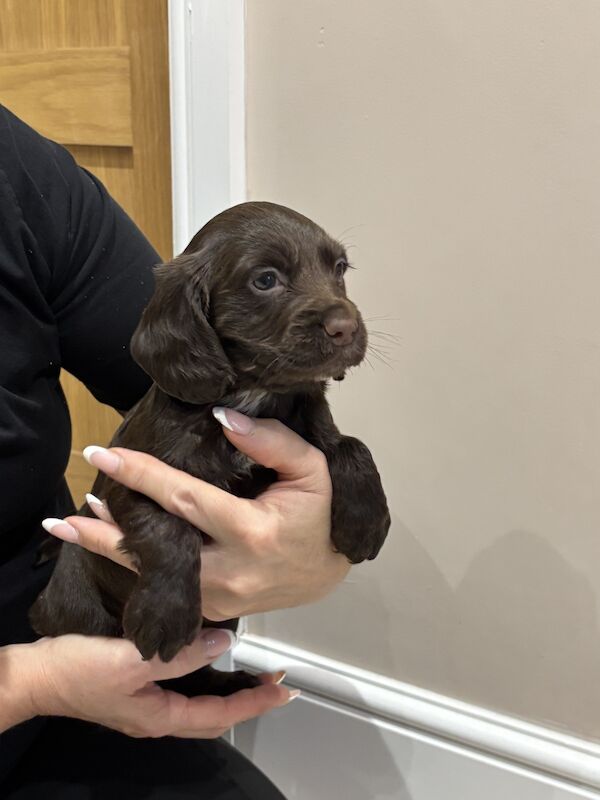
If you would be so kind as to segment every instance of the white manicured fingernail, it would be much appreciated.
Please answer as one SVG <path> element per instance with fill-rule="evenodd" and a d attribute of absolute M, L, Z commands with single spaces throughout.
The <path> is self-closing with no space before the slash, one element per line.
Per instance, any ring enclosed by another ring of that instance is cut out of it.
<path fill-rule="evenodd" d="M 116 454 L 111 452 L 103 447 L 92 445 L 83 449 L 83 456 L 86 461 L 92 465 L 105 472 L 110 473 L 116 470 L 121 462 L 121 458 Z"/>
<path fill-rule="evenodd" d="M 86 493 L 85 497 L 88 505 L 99 519 L 106 521 L 112 521 L 112 518 L 108 509 L 105 504 L 91 493 Z"/>
<path fill-rule="evenodd" d="M 88 505 L 93 506 L 98 506 L 101 510 L 106 508 L 103 502 L 96 497 L 90 493 L 86 493 L 85 498 Z"/>
<path fill-rule="evenodd" d="M 73 542 L 77 541 L 79 537 L 78 531 L 68 523 L 61 519 L 53 518 L 46 518 L 41 523 L 43 528 L 48 532 L 64 541 Z"/>
<path fill-rule="evenodd" d="M 299 689 L 295 689 L 290 691 L 287 703 L 291 702 L 299 696 L 301 695 L 301 690 Z"/>
<path fill-rule="evenodd" d="M 240 640 L 240 638 L 237 632 L 229 629 L 221 629 L 219 630 L 223 630 L 231 637 L 232 641 L 232 647 L 236 647 Z"/>
<path fill-rule="evenodd" d="M 201 637 L 204 641 L 205 645 L 206 654 L 211 657 L 217 657 L 226 652 L 237 644 L 237 635 L 228 629 L 208 629 L 201 633 Z"/>
<path fill-rule="evenodd" d="M 234 429 L 229 422 L 226 415 L 224 408 L 220 407 L 215 407 L 212 411 L 213 415 L 224 427 L 233 432 L 234 432 Z"/>
<path fill-rule="evenodd" d="M 220 407 L 214 407 L 212 411 L 213 415 L 222 425 L 232 432 L 243 435 L 248 435 L 255 428 L 255 421 L 251 418 L 233 409 Z"/>
<path fill-rule="evenodd" d="M 285 670 L 280 670 L 274 674 L 274 683 L 277 684 L 281 684 L 285 678 L 287 674 Z"/>
<path fill-rule="evenodd" d="M 91 445 L 85 447 L 83 451 L 83 457 L 88 463 L 92 463 L 91 460 L 92 456 L 96 453 L 101 453 L 106 452 L 106 448 L 101 447 L 99 446 Z"/>

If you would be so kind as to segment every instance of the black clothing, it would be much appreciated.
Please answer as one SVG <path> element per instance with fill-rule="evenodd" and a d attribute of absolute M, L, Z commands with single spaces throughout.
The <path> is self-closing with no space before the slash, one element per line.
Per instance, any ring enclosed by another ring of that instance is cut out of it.
<path fill-rule="evenodd" d="M 97 179 L 78 167 L 66 149 L 43 138 L 0 105 L 0 645 L 30 641 L 36 638 L 27 622 L 27 610 L 49 577 L 51 565 L 36 569 L 33 564 L 42 533 L 40 522 L 46 516 L 62 517 L 75 510 L 64 479 L 71 443 L 70 418 L 58 377 L 62 366 L 83 381 L 99 400 L 122 410 L 132 406 L 148 388 L 150 380 L 130 358 L 128 342 L 153 288 L 152 267 L 161 259 Z M 0 736 L 0 778 L 41 724 L 38 720 Z"/>
<path fill-rule="evenodd" d="M 208 740 L 200 743 L 190 739 L 129 739 L 107 729 L 77 721 L 57 718 L 49 721 L 46 729 L 20 762 L 13 774 L 0 789 L 1 800 L 285 800 L 282 794 L 241 754 L 223 740 Z"/>
<path fill-rule="evenodd" d="M 129 351 L 129 340 L 153 289 L 152 266 L 162 260 L 97 179 L 78 167 L 67 151 L 37 134 L 4 109 L 0 109 L 0 465 L 1 549 L 5 532 L 23 524 L 24 508 L 33 516 L 52 499 L 62 481 L 70 449 L 70 428 L 68 412 L 58 380 L 61 366 L 83 381 L 100 401 L 121 409 L 130 408 L 149 387 L 149 379 L 132 360 Z"/>
<path fill-rule="evenodd" d="M 47 516 L 62 517 L 75 510 L 64 479 L 71 443 L 69 414 L 59 381 L 61 367 L 78 377 L 100 401 L 122 411 L 131 407 L 151 385 L 148 376 L 132 361 L 128 342 L 153 289 L 152 267 L 161 259 L 96 178 L 79 167 L 64 148 L 43 138 L 0 105 L 0 646 L 36 639 L 27 622 L 27 610 L 49 578 L 52 564 L 34 568 L 35 554 L 42 535 L 40 520 Z M 216 754 L 225 743 L 184 742 L 172 739 L 152 743 L 133 739 L 79 721 L 37 719 L 0 734 L 0 797 L 89 797 L 84 788 L 53 795 L 45 788 L 28 787 L 32 754 L 55 746 L 56 769 L 66 780 L 77 758 L 83 788 L 88 767 L 91 781 L 96 781 L 91 769 L 96 746 L 106 746 L 117 760 L 131 761 L 127 793 L 119 795 L 113 785 L 106 796 L 97 788 L 93 798 L 137 797 L 130 783 L 137 765 L 162 770 L 161 786 L 177 777 L 168 765 L 188 757 L 187 782 L 197 787 L 197 797 L 281 797 L 277 794 L 210 794 L 202 773 L 202 752 Z M 11 772 L 11 795 L 6 795 L 1 781 Z M 197 766 L 194 771 L 189 753 L 196 752 Z M 173 795 L 161 792 L 147 796 L 166 798 Z M 27 782 L 18 790 L 18 774 Z M 247 763 L 245 771 L 260 773 Z M 238 753 L 234 763 L 246 763 Z"/>

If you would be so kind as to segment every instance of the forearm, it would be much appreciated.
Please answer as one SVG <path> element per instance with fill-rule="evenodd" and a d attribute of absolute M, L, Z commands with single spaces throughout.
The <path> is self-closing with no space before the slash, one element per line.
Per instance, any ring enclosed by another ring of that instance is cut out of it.
<path fill-rule="evenodd" d="M 0 732 L 4 731 L 35 716 L 36 712 L 36 690 L 35 681 L 36 645 L 21 644 L 7 646 L 0 648 Z"/>

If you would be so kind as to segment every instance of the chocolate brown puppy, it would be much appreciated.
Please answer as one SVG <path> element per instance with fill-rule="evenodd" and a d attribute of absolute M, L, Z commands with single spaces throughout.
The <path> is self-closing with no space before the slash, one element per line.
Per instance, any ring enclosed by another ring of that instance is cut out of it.
<path fill-rule="evenodd" d="M 333 483 L 331 545 L 354 563 L 377 556 L 388 531 L 390 518 L 378 471 L 366 446 L 357 439 L 342 435 L 335 426 L 324 394 L 329 379 L 341 379 L 347 369 L 361 363 L 367 347 L 367 333 L 358 309 L 346 296 L 344 277 L 348 264 L 344 248 L 310 220 L 287 208 L 262 201 L 238 205 L 213 218 L 198 232 L 182 255 L 156 269 L 156 288 L 131 341 L 131 354 L 155 383 L 124 420 L 110 444 L 145 451 L 169 464 L 242 497 L 255 498 L 276 476 L 243 456 L 227 440 L 211 412 L 215 405 L 231 407 L 258 417 L 277 418 L 325 453 Z M 123 534 L 123 548 L 137 565 L 137 574 L 73 544 L 63 544 L 52 578 L 30 612 L 34 630 L 43 635 L 77 633 L 131 638 L 144 658 L 172 659 L 182 647 L 193 640 L 202 622 L 199 576 L 203 534 L 185 520 L 167 513 L 157 503 L 99 473 L 91 492 L 106 501 Z M 257 682 L 246 673 L 218 673 L 209 666 L 174 687 L 186 693 L 228 693 Z M 226 625 L 235 629 L 236 619 Z"/>

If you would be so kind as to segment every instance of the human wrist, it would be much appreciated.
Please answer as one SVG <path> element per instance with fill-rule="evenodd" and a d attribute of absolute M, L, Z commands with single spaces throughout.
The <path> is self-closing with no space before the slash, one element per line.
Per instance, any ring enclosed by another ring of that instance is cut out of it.
<path fill-rule="evenodd" d="M 6 730 L 36 716 L 41 712 L 43 688 L 37 676 L 42 671 L 39 667 L 41 654 L 37 644 L 17 644 L 0 647 L 0 731 Z"/>

